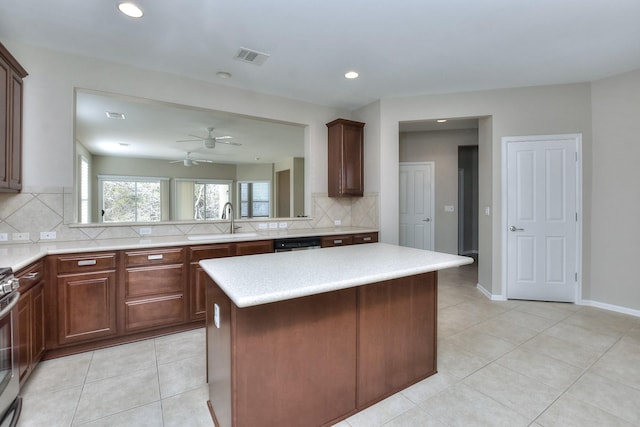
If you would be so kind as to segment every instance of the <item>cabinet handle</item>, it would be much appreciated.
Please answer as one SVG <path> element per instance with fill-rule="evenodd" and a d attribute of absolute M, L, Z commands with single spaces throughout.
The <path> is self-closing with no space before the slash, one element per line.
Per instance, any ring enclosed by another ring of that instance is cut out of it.
<path fill-rule="evenodd" d="M 341 240 L 334 240 L 333 243 L 336 244 L 342 244 L 343 240 L 339 239 Z"/>
<path fill-rule="evenodd" d="M 370 237 L 365 237 L 364 236 L 363 241 L 370 241 L 373 239 Z"/>
<path fill-rule="evenodd" d="M 148 257 L 147 257 L 149 261 L 156 260 L 161 260 L 163 259 L 163 255 L 161 254 L 156 254 L 152 255 L 148 255 Z"/>
<path fill-rule="evenodd" d="M 94 259 L 90 260 L 82 260 L 78 261 L 77 265 L 80 266 L 90 266 L 98 264 L 96 263 L 98 262 Z"/>
<path fill-rule="evenodd" d="M 32 280 L 36 280 L 40 275 L 40 273 L 38 272 L 32 272 L 23 276 L 21 279 Z"/>

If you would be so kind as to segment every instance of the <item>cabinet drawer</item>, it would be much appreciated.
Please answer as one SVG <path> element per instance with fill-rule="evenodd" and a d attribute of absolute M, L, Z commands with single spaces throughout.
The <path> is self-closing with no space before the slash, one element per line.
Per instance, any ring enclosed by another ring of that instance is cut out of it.
<path fill-rule="evenodd" d="M 125 252 L 125 264 L 127 267 L 132 266 L 159 265 L 157 264 L 174 264 L 183 262 L 183 258 L 184 248 L 173 248 L 171 249 L 161 249 L 137 251 L 129 251 Z"/>
<path fill-rule="evenodd" d="M 362 234 L 357 234 L 353 236 L 353 244 L 374 243 L 378 242 L 378 233 L 364 233 Z"/>
<path fill-rule="evenodd" d="M 125 275 L 125 298 L 133 298 L 154 295 L 158 295 L 175 292 L 183 292 L 184 268 L 182 264 L 175 265 L 147 267 L 127 268 Z"/>
<path fill-rule="evenodd" d="M 125 305 L 126 309 L 125 316 L 126 330 L 129 331 L 178 324 L 184 321 L 184 299 L 182 294 L 142 300 L 129 301 Z"/>
<path fill-rule="evenodd" d="M 116 253 L 95 253 L 91 254 L 87 254 L 62 256 L 57 257 L 57 274 L 74 273 L 80 273 L 94 271 L 111 270 L 116 268 Z"/>
<path fill-rule="evenodd" d="M 328 236 L 322 237 L 322 241 L 321 246 L 324 247 L 329 247 L 349 245 L 353 244 L 353 237 L 350 235 L 339 235 L 337 236 Z"/>
<path fill-rule="evenodd" d="M 226 257 L 233 256 L 235 252 L 233 244 L 215 244 L 213 245 L 204 245 L 195 247 L 191 247 L 190 252 L 190 262 L 197 262 L 204 259 L 208 259 Z"/>
<path fill-rule="evenodd" d="M 29 290 L 30 288 L 44 279 L 44 261 L 39 261 L 19 271 L 16 276 L 20 281 L 20 292 L 23 293 Z"/>
<path fill-rule="evenodd" d="M 274 252 L 273 240 L 266 240 L 264 241 L 258 241 L 240 242 L 236 243 L 236 248 L 235 255 L 248 255 L 257 254 L 270 253 Z"/>

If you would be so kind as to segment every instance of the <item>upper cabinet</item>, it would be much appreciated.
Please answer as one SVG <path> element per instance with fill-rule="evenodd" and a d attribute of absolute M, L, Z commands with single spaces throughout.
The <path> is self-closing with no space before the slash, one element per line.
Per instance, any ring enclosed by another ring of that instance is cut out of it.
<path fill-rule="evenodd" d="M 327 124 L 328 130 L 328 197 L 344 197 L 353 196 L 362 197 L 364 190 L 363 157 L 364 140 L 363 136 L 365 123 L 342 119 L 337 119 Z"/>
<path fill-rule="evenodd" d="M 0 42 L 0 156 L 0 191 L 20 191 L 22 187 L 21 177 L 22 145 L 22 95 L 23 79 L 28 75 L 25 70 Z"/>

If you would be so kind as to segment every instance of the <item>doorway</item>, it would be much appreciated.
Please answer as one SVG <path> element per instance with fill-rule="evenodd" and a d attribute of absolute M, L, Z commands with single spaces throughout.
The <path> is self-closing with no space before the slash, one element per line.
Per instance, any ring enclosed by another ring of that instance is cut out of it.
<path fill-rule="evenodd" d="M 276 192 L 277 196 L 275 217 L 278 218 L 291 217 L 291 199 L 290 192 L 291 174 L 289 169 L 276 172 Z"/>
<path fill-rule="evenodd" d="M 478 173 L 479 169 L 478 150 L 478 145 L 467 145 L 463 146 L 458 146 L 458 254 L 473 257 L 477 262 L 478 252 L 478 228 L 479 206 L 478 196 L 479 192 Z"/>

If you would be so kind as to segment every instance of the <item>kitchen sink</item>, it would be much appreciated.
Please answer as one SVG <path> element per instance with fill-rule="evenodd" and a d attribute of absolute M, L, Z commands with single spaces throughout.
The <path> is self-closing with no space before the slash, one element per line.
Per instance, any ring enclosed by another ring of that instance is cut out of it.
<path fill-rule="evenodd" d="M 257 237 L 258 235 L 257 233 L 249 232 L 244 233 L 231 233 L 215 234 L 197 235 L 193 235 L 187 236 L 188 240 L 196 241 L 201 240 L 216 240 L 236 238 Z"/>

